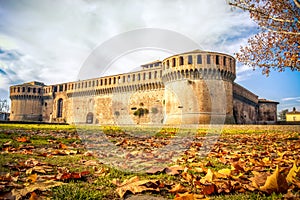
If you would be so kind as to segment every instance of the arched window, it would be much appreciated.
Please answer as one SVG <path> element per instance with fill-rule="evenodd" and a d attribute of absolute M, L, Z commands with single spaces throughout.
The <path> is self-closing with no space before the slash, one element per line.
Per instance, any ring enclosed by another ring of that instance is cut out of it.
<path fill-rule="evenodd" d="M 64 99 L 60 98 L 57 103 L 57 118 L 61 118 L 62 117 L 63 107 L 63 100 Z"/>
<path fill-rule="evenodd" d="M 211 55 L 207 55 L 207 64 L 211 64 Z"/>
<path fill-rule="evenodd" d="M 202 64 L 202 56 L 201 55 L 197 55 L 197 64 Z"/>
<path fill-rule="evenodd" d="M 184 60 L 182 56 L 180 56 L 179 59 L 179 64 L 180 66 L 183 65 Z"/>
<path fill-rule="evenodd" d="M 86 117 L 86 123 L 88 124 L 92 124 L 93 122 L 93 113 L 91 112 L 89 112 Z"/>
<path fill-rule="evenodd" d="M 219 65 L 220 63 L 219 55 L 216 55 L 216 65 Z"/>
<path fill-rule="evenodd" d="M 188 64 L 193 64 L 193 59 L 192 55 L 189 55 L 188 58 Z"/>
<path fill-rule="evenodd" d="M 176 65 L 176 58 L 173 58 L 172 61 L 172 67 L 175 67 Z"/>

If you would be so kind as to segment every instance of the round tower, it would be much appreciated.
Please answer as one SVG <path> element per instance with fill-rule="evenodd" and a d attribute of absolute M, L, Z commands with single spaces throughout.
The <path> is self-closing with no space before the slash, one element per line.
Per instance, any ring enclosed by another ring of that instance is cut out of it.
<path fill-rule="evenodd" d="M 10 118 L 11 121 L 42 121 L 42 110 L 43 100 L 42 96 L 43 92 L 43 88 L 44 84 L 43 83 L 35 82 L 28 82 L 30 83 L 25 83 L 21 85 L 17 85 L 13 86 L 10 87 L 11 111 Z"/>
<path fill-rule="evenodd" d="M 195 50 L 195 51 L 174 55 L 163 60 L 162 68 L 163 72 L 162 80 L 165 86 L 165 109 L 167 118 L 165 123 L 174 124 L 190 124 L 233 123 L 233 91 L 232 87 L 235 76 L 235 59 L 230 55 L 214 52 L 210 52 Z"/>

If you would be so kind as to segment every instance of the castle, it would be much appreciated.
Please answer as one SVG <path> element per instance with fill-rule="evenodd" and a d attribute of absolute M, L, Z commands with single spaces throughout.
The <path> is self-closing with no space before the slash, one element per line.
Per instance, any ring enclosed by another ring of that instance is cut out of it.
<path fill-rule="evenodd" d="M 46 85 L 40 82 L 32 82 L 15 85 L 10 87 L 11 109 L 10 121 L 35 121 L 65 123 L 101 124 L 192 124 L 225 123 L 251 124 L 258 123 L 277 123 L 277 102 L 261 99 L 256 95 L 234 82 L 236 75 L 235 59 L 231 56 L 221 53 L 196 50 L 189 52 L 173 55 L 163 60 L 141 65 L 141 70 L 133 72 L 84 80 L 53 85 Z"/>

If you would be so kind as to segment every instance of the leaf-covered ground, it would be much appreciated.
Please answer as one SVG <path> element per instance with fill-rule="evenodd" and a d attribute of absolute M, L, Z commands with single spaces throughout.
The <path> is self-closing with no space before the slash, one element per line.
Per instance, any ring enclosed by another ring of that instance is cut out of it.
<path fill-rule="evenodd" d="M 180 132 L 177 128 L 164 128 L 159 130 L 143 129 L 146 133 L 136 128 L 98 127 L 81 127 L 77 129 L 71 126 L 61 125 L 34 125 L 0 124 L 0 199 L 128 199 L 149 199 L 149 197 L 160 199 L 300 199 L 300 126 L 224 126 L 221 135 L 210 133 L 208 128 L 204 126 L 196 130 L 188 129 Z M 116 153 L 120 154 L 118 158 L 122 158 L 115 163 L 118 167 L 109 166 L 104 160 L 109 161 Z M 175 148 L 165 152 L 163 156 L 161 149 L 168 149 L 171 143 Z M 130 168 L 144 168 L 139 171 L 130 172 Z M 174 158 L 172 150 L 181 152 Z M 111 153 L 100 150 L 107 147 Z M 208 142 L 213 144 L 208 150 Z M 156 163 L 165 163 L 161 165 Z"/>

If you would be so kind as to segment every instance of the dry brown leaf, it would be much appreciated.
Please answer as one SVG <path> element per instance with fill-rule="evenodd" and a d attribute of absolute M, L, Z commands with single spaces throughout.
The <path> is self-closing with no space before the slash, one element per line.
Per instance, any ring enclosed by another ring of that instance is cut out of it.
<path fill-rule="evenodd" d="M 214 182 L 213 181 L 214 177 L 215 177 L 214 172 L 210 169 L 208 169 L 208 171 L 205 177 L 201 178 L 200 182 L 203 184 L 208 183 Z"/>
<path fill-rule="evenodd" d="M 217 190 L 217 188 L 215 184 L 211 184 L 207 185 L 204 185 L 202 188 L 201 194 L 205 195 L 209 195 L 215 193 Z"/>
<path fill-rule="evenodd" d="M 193 171 L 197 172 L 198 173 L 202 173 L 206 171 L 201 167 L 196 167 L 192 169 L 194 170 Z"/>
<path fill-rule="evenodd" d="M 181 193 L 189 191 L 186 189 L 188 188 L 186 188 L 182 185 L 179 183 L 177 184 L 173 187 L 173 188 L 168 191 L 171 193 Z"/>
<path fill-rule="evenodd" d="M 176 200 L 201 200 L 199 199 L 204 200 L 208 200 L 208 198 L 207 198 L 203 195 L 195 194 L 185 193 L 183 194 L 177 194 L 175 198 L 173 199 Z"/>
<path fill-rule="evenodd" d="M 297 169 L 296 162 L 295 160 L 292 168 L 291 168 L 286 178 L 286 181 L 289 183 L 293 183 L 295 180 L 295 176 L 296 178 L 297 172 L 298 172 L 300 171 L 300 167 L 298 168 Z"/>
<path fill-rule="evenodd" d="M 126 180 L 122 183 L 120 185 L 116 190 L 116 191 L 122 199 L 127 191 L 128 193 L 128 191 L 134 194 L 139 193 L 146 191 L 159 191 L 159 185 L 158 185 L 156 180 L 139 180 L 139 178 L 137 176 L 135 177 L 130 178 L 132 179 Z"/>
<path fill-rule="evenodd" d="M 294 194 L 290 188 L 287 193 L 284 195 L 283 196 L 285 200 L 293 200 L 300 199 L 300 195 L 297 193 Z"/>
<path fill-rule="evenodd" d="M 182 172 L 181 175 L 183 178 L 183 180 L 181 181 L 188 182 L 192 182 L 194 178 L 194 176 L 193 175 L 188 173 L 189 172 Z"/>
<path fill-rule="evenodd" d="M 155 167 L 152 167 L 145 172 L 149 174 L 154 174 L 162 172 L 165 170 L 165 167 L 153 166 Z"/>
<path fill-rule="evenodd" d="M 60 149 L 67 149 L 68 148 L 67 145 L 66 145 L 62 143 L 60 143 L 59 146 Z"/>
<path fill-rule="evenodd" d="M 250 178 L 251 182 L 252 180 L 252 185 L 257 189 L 265 184 L 267 178 L 269 174 L 264 172 L 262 173 L 254 171 L 251 172 L 254 174 L 254 177 Z"/>
<path fill-rule="evenodd" d="M 184 169 L 184 167 L 177 165 L 173 165 L 175 166 L 171 166 L 166 168 L 165 169 L 166 174 L 173 175 L 177 175 L 181 173 L 178 171 L 183 171 Z"/>
<path fill-rule="evenodd" d="M 18 137 L 16 140 L 19 142 L 24 142 L 22 143 L 29 142 L 30 142 L 29 138 L 25 137 Z"/>
<path fill-rule="evenodd" d="M 32 192 L 30 197 L 29 200 L 39 200 L 42 198 L 38 197 L 38 195 L 34 192 Z"/>
<path fill-rule="evenodd" d="M 267 179 L 264 185 L 260 187 L 260 190 L 268 193 L 277 192 L 286 192 L 288 188 L 288 185 L 284 176 L 279 173 L 279 168 L 277 165 L 276 169 L 272 175 L 267 177 Z"/>
<path fill-rule="evenodd" d="M 32 182 L 32 183 L 36 182 L 38 175 L 37 174 L 34 174 L 30 175 L 27 179 L 27 180 Z"/>
<path fill-rule="evenodd" d="M 27 195 L 27 194 L 32 192 L 36 190 L 45 191 L 53 187 L 56 187 L 64 184 L 64 183 L 51 180 L 43 182 L 41 182 L 32 184 L 28 186 L 21 189 L 14 189 L 10 192 L 12 192 L 12 196 L 15 196 L 15 199 L 18 200 Z"/>

